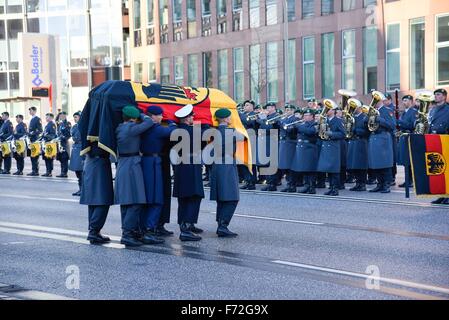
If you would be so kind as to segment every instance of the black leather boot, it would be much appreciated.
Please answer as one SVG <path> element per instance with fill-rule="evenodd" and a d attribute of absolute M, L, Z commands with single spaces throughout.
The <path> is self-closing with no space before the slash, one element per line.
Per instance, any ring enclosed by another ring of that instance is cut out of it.
<path fill-rule="evenodd" d="M 305 185 L 305 186 L 299 189 L 298 192 L 299 193 L 304 194 L 308 194 L 310 189 L 310 186 L 309 185 Z"/>
<path fill-rule="evenodd" d="M 146 245 L 162 244 L 166 241 L 163 239 L 159 238 L 153 234 L 155 233 L 153 232 L 146 232 L 141 239 L 142 243 Z"/>
<path fill-rule="evenodd" d="M 106 237 L 100 234 L 100 232 L 96 231 L 90 231 L 88 235 L 87 240 L 90 241 L 91 244 L 102 244 L 107 243 L 111 241 L 109 237 Z"/>
<path fill-rule="evenodd" d="M 160 226 L 156 227 L 154 231 L 156 236 L 161 237 L 166 237 L 174 235 L 174 233 L 168 230 L 163 226 L 165 225 L 158 225 Z"/>
<path fill-rule="evenodd" d="M 339 194 L 338 188 L 336 187 L 331 187 L 331 189 L 323 195 L 332 196 L 338 196 Z"/>
<path fill-rule="evenodd" d="M 222 221 L 224 220 L 220 221 L 218 225 L 217 232 L 218 237 L 227 237 L 229 238 L 236 237 L 239 235 L 235 233 L 230 231 L 228 228 L 229 223 L 226 221 Z"/>
<path fill-rule="evenodd" d="M 121 241 L 120 241 L 123 245 L 131 247 L 137 247 L 142 245 L 143 244 L 137 237 L 135 232 L 129 231 L 124 231 L 122 235 Z"/>
<path fill-rule="evenodd" d="M 383 189 L 383 185 L 381 184 L 377 184 L 376 188 L 375 188 L 368 191 L 374 193 L 379 192 Z"/>
<path fill-rule="evenodd" d="M 185 241 L 198 241 L 202 240 L 202 238 L 196 234 L 191 231 L 192 225 L 191 223 L 182 223 L 180 226 L 180 231 L 181 231 L 179 239 L 184 242 Z"/>

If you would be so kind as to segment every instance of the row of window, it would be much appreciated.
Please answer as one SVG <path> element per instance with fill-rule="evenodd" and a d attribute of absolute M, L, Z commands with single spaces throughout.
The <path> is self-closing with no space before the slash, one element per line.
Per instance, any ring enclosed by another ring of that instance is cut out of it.
<path fill-rule="evenodd" d="M 296 48 L 296 39 L 290 39 L 288 43 L 288 58 L 282 70 L 279 70 L 279 55 L 281 42 L 266 42 L 265 54 L 261 56 L 261 45 L 257 44 L 249 46 L 249 68 L 245 69 L 244 48 L 232 48 L 234 88 L 229 88 L 228 73 L 228 49 L 218 51 L 216 69 L 212 65 L 212 52 L 202 53 L 203 77 L 203 86 L 210 87 L 215 86 L 233 96 L 236 101 L 242 100 L 244 92 L 244 77 L 249 79 L 252 99 L 258 100 L 265 89 L 268 101 L 281 101 L 278 89 L 279 71 L 285 72 L 287 85 L 285 89 L 286 100 L 293 101 L 297 99 Z M 321 34 L 321 61 L 316 61 L 316 36 L 302 37 L 302 86 L 303 100 L 317 96 L 315 78 L 316 64 L 321 62 L 321 96 L 326 97 L 335 97 L 335 33 Z M 409 89 L 425 88 L 425 23 L 423 18 L 417 18 L 409 21 L 410 47 L 410 78 Z M 367 27 L 362 29 L 363 35 L 363 90 L 365 94 L 378 87 L 378 31 L 376 27 Z M 179 85 L 199 86 L 198 67 L 199 59 L 198 54 L 190 54 L 188 58 L 187 78 L 184 77 L 184 65 L 183 56 L 177 56 L 173 58 L 174 73 L 170 69 L 170 58 L 161 58 L 160 63 L 160 82 L 167 83 L 174 82 Z M 400 24 L 388 24 L 386 30 L 386 91 L 400 89 Z M 449 86 L 449 15 L 437 16 L 436 73 L 436 86 Z M 350 29 L 341 32 L 342 87 L 351 90 L 356 90 L 356 29 Z M 135 81 L 142 82 L 143 63 L 135 63 Z M 155 61 L 149 64 L 149 82 L 157 81 Z M 217 72 L 217 85 L 212 84 L 213 72 Z M 173 73 L 175 78 L 169 77 Z"/>
<path fill-rule="evenodd" d="M 192 38 L 197 37 L 197 22 L 196 11 L 197 5 L 201 5 L 201 36 L 207 36 L 211 35 L 211 0 L 189 0 L 185 1 L 179 0 L 159 0 L 159 15 L 160 43 L 167 43 L 170 37 L 168 33 L 169 15 L 169 1 L 171 1 L 173 30 L 173 40 L 176 41 L 182 40 L 182 17 L 183 5 L 186 5 L 187 19 L 187 37 Z M 133 10 L 134 46 L 138 47 L 142 45 L 142 0 L 133 0 Z M 155 23 L 155 0 L 146 0 L 147 40 L 147 45 L 151 45 L 155 43 L 154 33 Z M 278 0 L 265 0 L 265 14 L 266 25 L 275 25 L 282 21 L 282 12 L 278 12 Z M 226 0 L 216 0 L 217 35 L 218 34 L 227 32 L 228 28 L 226 19 L 227 13 Z M 261 0 L 248 0 L 249 18 L 249 28 L 256 28 L 261 26 L 260 11 Z M 232 31 L 237 31 L 242 30 L 243 22 L 242 5 L 242 0 L 232 0 Z M 315 16 L 315 0 L 303 0 L 301 4 L 301 14 L 303 19 Z M 334 0 L 321 0 L 321 15 L 327 15 L 334 13 Z M 294 21 L 296 18 L 296 0 L 287 0 L 287 13 L 288 21 Z M 357 0 L 343 0 L 341 11 L 355 10 Z M 377 4 L 377 0 L 363 0 L 364 7 Z"/>

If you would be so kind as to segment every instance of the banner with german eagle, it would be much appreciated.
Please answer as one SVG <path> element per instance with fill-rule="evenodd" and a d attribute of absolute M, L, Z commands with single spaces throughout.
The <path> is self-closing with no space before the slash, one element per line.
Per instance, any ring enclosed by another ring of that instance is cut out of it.
<path fill-rule="evenodd" d="M 218 126 L 214 115 L 217 109 L 226 108 L 231 110 L 232 127 L 247 138 L 244 142 L 238 143 L 236 157 L 240 161 L 250 167 L 252 162 L 251 147 L 249 137 L 240 119 L 237 108 L 237 104 L 227 95 L 220 90 L 209 88 L 198 88 L 164 84 L 144 84 L 125 81 L 107 81 L 93 89 L 89 94 L 89 98 L 83 110 L 79 126 L 82 138 L 82 153 L 85 154 L 89 149 L 91 143 L 98 142 L 99 147 L 116 156 L 115 151 L 117 146 L 115 134 L 116 127 L 122 122 L 122 109 L 127 105 L 133 105 L 145 111 L 148 106 L 153 105 L 160 106 L 164 111 L 164 120 L 177 120 L 174 114 L 187 104 L 193 105 L 196 123 L 203 125 Z"/>
<path fill-rule="evenodd" d="M 449 161 L 449 135 L 442 135 L 430 134 L 428 135 L 411 135 L 409 140 L 410 154 L 415 190 L 417 196 L 445 196 L 449 195 L 449 170 L 447 161 Z"/>

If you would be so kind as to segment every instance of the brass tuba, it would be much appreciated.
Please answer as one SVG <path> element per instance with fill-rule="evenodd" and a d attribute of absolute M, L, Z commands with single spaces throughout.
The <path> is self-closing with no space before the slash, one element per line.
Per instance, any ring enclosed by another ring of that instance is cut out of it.
<path fill-rule="evenodd" d="M 416 122 L 415 127 L 414 133 L 422 135 L 429 133 L 430 126 L 428 116 L 430 109 L 429 107 L 435 98 L 433 92 L 427 90 L 417 91 L 416 99 L 420 100 L 420 105 L 418 113 L 418 118 Z"/>
<path fill-rule="evenodd" d="M 345 115 L 344 113 L 345 119 L 345 123 L 344 123 L 346 131 L 346 138 L 350 140 L 353 136 L 353 131 L 355 123 L 355 119 L 354 119 L 353 115 L 356 109 L 363 106 L 362 102 L 354 98 L 352 98 L 348 100 L 348 106 L 346 111 L 345 109 Z"/>
<path fill-rule="evenodd" d="M 341 107 L 341 108 L 343 112 L 343 121 L 346 131 L 346 136 L 348 139 L 352 137 L 352 131 L 355 121 L 352 115 L 355 109 L 351 111 L 350 109 L 349 102 L 352 98 L 356 96 L 358 94 L 354 91 L 352 91 L 344 89 L 341 89 L 337 92 L 342 96 Z"/>
<path fill-rule="evenodd" d="M 379 126 L 379 124 L 376 120 L 376 119 L 379 115 L 379 111 L 374 107 L 378 104 L 378 102 L 385 100 L 385 97 L 383 93 L 378 91 L 374 91 L 371 93 L 373 98 L 369 106 L 368 117 L 368 128 L 370 132 L 374 132 L 378 130 Z"/>
<path fill-rule="evenodd" d="M 323 109 L 321 114 L 320 115 L 319 125 L 318 134 L 321 140 L 329 140 L 330 138 L 327 133 L 329 131 L 329 127 L 327 121 L 327 114 L 330 110 L 338 108 L 338 106 L 336 102 L 330 99 L 327 99 L 323 100 Z"/>

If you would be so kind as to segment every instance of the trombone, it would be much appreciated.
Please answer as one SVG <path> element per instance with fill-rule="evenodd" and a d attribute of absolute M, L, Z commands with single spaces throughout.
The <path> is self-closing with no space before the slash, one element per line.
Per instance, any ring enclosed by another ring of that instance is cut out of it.
<path fill-rule="evenodd" d="M 288 130 L 291 127 L 296 125 L 301 124 L 305 122 L 306 121 L 302 119 L 285 125 L 283 127 L 284 130 Z"/>
<path fill-rule="evenodd" d="M 284 120 L 285 119 L 291 116 L 290 114 L 278 114 L 280 115 L 276 116 L 273 118 L 265 121 L 265 125 L 271 125 L 277 122 L 278 121 Z"/>

